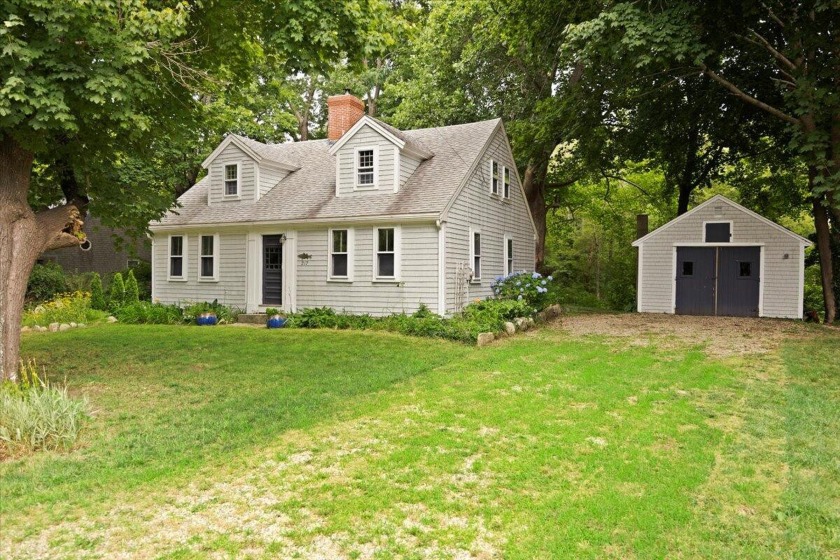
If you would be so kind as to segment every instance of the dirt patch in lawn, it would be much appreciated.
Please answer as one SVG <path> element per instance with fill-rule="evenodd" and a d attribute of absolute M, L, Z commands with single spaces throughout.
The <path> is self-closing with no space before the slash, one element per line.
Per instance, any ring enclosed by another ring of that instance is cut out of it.
<path fill-rule="evenodd" d="M 822 330 L 828 328 L 792 321 L 768 319 L 724 317 L 705 317 L 658 314 L 583 314 L 565 316 L 553 323 L 553 327 L 577 336 L 595 335 L 621 339 L 632 345 L 647 346 L 655 339 L 659 347 L 664 339 L 672 339 L 676 345 L 703 345 L 710 356 L 727 357 L 748 354 L 763 354 L 775 351 L 782 342 L 796 338 L 812 336 L 816 330 Z"/>

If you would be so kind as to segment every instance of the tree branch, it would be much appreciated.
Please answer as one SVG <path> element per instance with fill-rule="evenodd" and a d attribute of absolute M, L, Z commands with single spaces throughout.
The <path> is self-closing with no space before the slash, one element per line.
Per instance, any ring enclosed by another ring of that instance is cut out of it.
<path fill-rule="evenodd" d="M 757 38 L 759 43 L 763 46 L 780 62 L 787 66 L 789 70 L 793 71 L 797 70 L 797 66 L 783 54 L 772 46 L 764 37 L 752 29 L 748 30 Z M 755 43 L 757 42 L 753 41 L 751 42 Z"/>
<path fill-rule="evenodd" d="M 82 230 L 83 222 L 78 208 L 73 204 L 67 204 L 36 213 L 37 224 L 45 240 L 43 251 L 80 245 L 86 238 Z"/>
<path fill-rule="evenodd" d="M 735 85 L 719 75 L 702 63 L 701 68 L 704 74 L 705 74 L 731 92 L 737 97 L 746 102 L 753 105 L 786 122 L 797 125 L 801 124 L 800 119 L 792 116 L 776 108 L 753 97 L 741 90 Z"/>

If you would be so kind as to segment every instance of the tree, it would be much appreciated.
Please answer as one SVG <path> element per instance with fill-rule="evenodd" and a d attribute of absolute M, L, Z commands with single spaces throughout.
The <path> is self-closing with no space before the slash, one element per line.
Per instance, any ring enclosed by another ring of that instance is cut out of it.
<path fill-rule="evenodd" d="M 257 61 L 265 60 L 287 73 L 327 67 L 327 61 L 347 57 L 357 61 L 370 46 L 367 31 L 379 22 L 385 6 L 378 0 L 338 2 L 299 0 L 277 3 L 225 0 L 204 3 L 123 1 L 119 2 L 55 2 L 51 0 L 2 0 L 0 34 L 0 236 L 0 379 L 16 379 L 19 350 L 20 324 L 27 278 L 38 255 L 45 250 L 78 245 L 84 241 L 83 220 L 89 204 L 106 225 L 143 227 L 149 220 L 160 216 L 174 201 L 169 184 L 133 184 L 110 180 L 132 166 L 118 167 L 131 154 L 150 153 L 142 147 L 158 144 L 192 124 L 206 94 L 235 88 Z M 32 166 L 37 154 L 39 164 L 50 168 L 32 181 Z"/>
<path fill-rule="evenodd" d="M 133 270 L 129 270 L 127 275 L 124 290 L 123 304 L 131 304 L 139 302 L 139 288 Z"/>
<path fill-rule="evenodd" d="M 730 96 L 728 105 L 745 104 L 760 111 L 767 120 L 786 125 L 786 129 L 775 137 L 808 166 L 808 182 L 821 268 L 826 322 L 833 322 L 836 312 L 831 244 L 840 238 L 840 95 L 840 40 L 840 11 L 836 0 L 763 1 L 731 2 L 716 0 L 699 3 L 673 0 L 653 3 L 618 3 L 589 21 L 573 26 L 570 34 L 586 61 L 609 57 L 635 69 L 639 73 L 661 72 L 684 75 L 690 71 L 706 76 Z"/>
<path fill-rule="evenodd" d="M 99 310 L 107 310 L 108 308 L 104 293 L 101 277 L 98 273 L 94 272 L 91 282 L 91 308 Z"/>
<path fill-rule="evenodd" d="M 109 307 L 112 311 L 117 309 L 126 303 L 126 286 L 122 274 L 118 271 L 111 280 L 109 288 Z"/>

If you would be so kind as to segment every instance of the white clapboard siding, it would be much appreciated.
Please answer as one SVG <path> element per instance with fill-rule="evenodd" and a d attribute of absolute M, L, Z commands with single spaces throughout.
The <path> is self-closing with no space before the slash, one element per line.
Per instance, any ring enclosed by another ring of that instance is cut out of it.
<path fill-rule="evenodd" d="M 405 154 L 400 154 L 400 188 L 402 188 L 420 164 L 421 161 Z"/>
<path fill-rule="evenodd" d="M 208 194 L 210 204 L 238 204 L 242 202 L 253 202 L 255 198 L 255 186 L 256 162 L 247 155 L 233 143 L 229 143 L 225 148 L 212 162 L 209 168 L 210 186 Z M 224 197 L 224 167 L 231 164 L 239 164 L 239 197 Z"/>
<path fill-rule="evenodd" d="M 514 271 L 533 271 L 535 264 L 535 241 L 530 219 L 528 205 L 521 191 L 512 155 L 505 140 L 503 130 L 499 129 L 491 140 L 489 146 L 465 187 L 457 197 L 446 218 L 445 242 L 446 252 L 446 306 L 448 312 L 456 311 L 456 294 L 462 289 L 457 286 L 457 271 L 460 265 L 470 266 L 470 228 L 479 229 L 482 235 L 482 280 L 468 284 L 460 303 L 464 304 L 478 298 L 486 298 L 492 295 L 491 285 L 495 278 L 505 274 L 504 251 L 504 236 L 511 236 L 514 241 Z M 501 165 L 511 168 L 510 200 L 490 195 L 490 159 L 499 162 L 500 195 L 503 187 Z"/>
<path fill-rule="evenodd" d="M 643 241 L 640 286 L 642 293 L 637 307 L 642 312 L 674 313 L 674 245 L 681 243 L 702 243 L 704 239 L 704 221 L 732 221 L 731 242 L 734 246 L 740 243 L 764 243 L 763 260 L 763 301 L 762 316 L 784 318 L 800 318 L 800 268 L 802 256 L 801 242 L 796 238 L 745 212 L 722 198 L 702 208 L 665 228 Z"/>
<path fill-rule="evenodd" d="M 401 283 L 373 281 L 373 226 L 354 227 L 353 282 L 327 281 L 328 253 L 328 229 L 297 231 L 297 252 L 311 255 L 307 262 L 297 266 L 297 309 L 326 306 L 339 311 L 377 315 L 416 311 L 421 303 L 433 310 L 437 308 L 438 280 L 438 229 L 433 223 L 418 225 L 401 225 Z M 395 224 L 382 224 L 382 227 L 390 227 Z"/>
<path fill-rule="evenodd" d="M 218 232 L 209 230 L 199 233 L 192 231 L 184 234 L 187 245 L 187 255 L 185 264 L 187 276 L 185 281 L 168 280 L 168 261 L 169 233 L 155 233 L 154 238 L 153 272 L 154 290 L 154 297 L 162 303 L 180 304 L 218 299 L 220 303 L 244 309 L 246 302 L 246 233 L 219 233 L 218 264 L 219 273 L 218 282 L 198 281 L 200 235 L 212 235 Z"/>
<path fill-rule="evenodd" d="M 277 169 L 271 166 L 265 165 L 261 165 L 259 170 L 260 186 L 260 196 L 267 194 L 281 179 L 288 175 L 288 171 Z"/>
<path fill-rule="evenodd" d="M 395 168 L 395 155 L 398 148 L 392 143 L 370 127 L 366 125 L 360 128 L 337 152 L 338 164 L 337 191 L 340 196 L 363 196 L 382 191 L 394 192 Z M 357 148 L 374 148 L 378 148 L 378 173 L 376 189 L 354 190 L 355 184 L 355 154 Z"/>

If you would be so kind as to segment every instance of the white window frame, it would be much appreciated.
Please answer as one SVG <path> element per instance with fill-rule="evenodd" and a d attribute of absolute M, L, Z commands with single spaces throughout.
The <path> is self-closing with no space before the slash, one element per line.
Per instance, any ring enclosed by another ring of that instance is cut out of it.
<path fill-rule="evenodd" d="M 401 277 L 401 228 L 395 225 L 393 226 L 381 226 L 373 228 L 373 248 L 372 271 L 374 282 L 399 282 Z M 394 229 L 394 276 L 380 276 L 378 272 L 378 256 L 380 252 L 378 245 L 378 237 L 379 231 L 385 229 Z"/>
<path fill-rule="evenodd" d="M 327 273 L 327 280 L 334 282 L 352 282 L 354 269 L 354 230 L 351 228 L 333 228 L 328 230 L 327 248 L 328 252 Z M 347 231 L 347 276 L 337 276 L 333 275 L 333 255 L 335 254 L 333 250 L 333 231 Z"/>
<path fill-rule="evenodd" d="M 484 252 L 483 249 L 484 241 L 481 229 L 471 227 L 469 230 L 469 252 L 470 256 L 469 267 L 473 274 L 471 280 L 474 283 L 480 283 L 484 265 L 483 256 Z M 475 253 L 475 235 L 479 234 L 479 252 L 477 256 Z M 475 266 L 475 258 L 479 257 L 479 273 L 476 275 Z"/>
<path fill-rule="evenodd" d="M 515 248 L 513 237 L 507 234 L 504 238 L 503 254 L 504 260 L 503 259 L 504 267 L 504 276 L 510 275 L 515 271 L 514 262 Z M 514 245 L 512 248 L 511 245 Z"/>
<path fill-rule="evenodd" d="M 723 243 L 732 244 L 734 241 L 734 227 L 733 220 L 708 220 L 702 222 L 702 238 L 704 243 Z M 719 224 L 721 223 L 728 223 L 730 228 L 729 230 L 730 236 L 729 241 L 725 242 L 711 242 L 707 241 L 706 236 L 707 232 L 706 228 L 707 224 Z"/>
<path fill-rule="evenodd" d="M 187 267 L 188 261 L 187 257 L 188 251 L 188 236 L 183 234 L 176 234 L 167 236 L 167 280 L 184 282 L 188 280 Z M 180 257 L 182 261 L 182 276 L 172 276 L 172 258 L 176 257 Z M 172 239 L 178 237 L 182 239 L 180 255 L 172 255 Z"/>
<path fill-rule="evenodd" d="M 379 181 L 379 150 L 378 146 L 361 146 L 354 149 L 353 172 L 354 180 L 353 178 L 354 190 L 360 190 L 364 191 L 369 190 L 374 190 L 378 189 Z M 373 184 L 359 184 L 359 154 L 364 151 L 372 151 L 373 157 Z"/>
<path fill-rule="evenodd" d="M 506 166 L 502 166 L 502 198 L 508 200 L 510 199 L 511 177 L 510 168 Z"/>
<path fill-rule="evenodd" d="M 493 159 L 490 159 L 489 164 L 490 171 L 489 176 L 489 187 L 491 196 L 499 196 L 500 190 L 501 176 L 499 172 L 500 168 L 499 162 Z"/>
<path fill-rule="evenodd" d="M 217 282 L 219 275 L 219 234 L 200 234 L 198 238 L 198 250 L 199 254 L 198 259 L 198 278 L 199 282 Z M 212 276 L 206 276 L 202 275 L 202 260 L 209 257 L 213 259 L 213 272 Z M 204 254 L 203 239 L 205 237 L 211 237 L 213 240 L 213 254 Z"/>
<path fill-rule="evenodd" d="M 228 163 L 222 165 L 222 189 L 223 198 L 228 199 L 237 199 L 241 198 L 241 166 L 239 162 L 230 164 Z M 236 194 L 227 194 L 227 183 L 228 181 L 226 171 L 228 167 L 236 167 Z"/>

